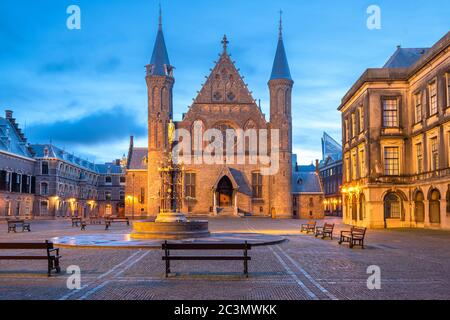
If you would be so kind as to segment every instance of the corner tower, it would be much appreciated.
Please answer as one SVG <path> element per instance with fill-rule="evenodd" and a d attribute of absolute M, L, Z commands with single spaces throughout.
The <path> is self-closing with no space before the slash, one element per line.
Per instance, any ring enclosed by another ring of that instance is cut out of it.
<path fill-rule="evenodd" d="M 270 92 L 270 128 L 279 130 L 280 143 L 279 144 L 279 172 L 270 176 L 271 202 L 271 214 L 273 218 L 291 218 L 293 214 L 292 199 L 292 139 L 291 95 L 294 82 L 292 80 L 284 46 L 282 32 L 282 19 L 280 14 L 280 22 L 278 43 L 270 79 L 268 84 Z"/>
<path fill-rule="evenodd" d="M 169 122 L 171 121 L 173 112 L 172 93 L 175 80 L 173 76 L 173 67 L 170 63 L 164 38 L 162 27 L 162 15 L 160 8 L 158 30 L 150 64 L 146 66 L 146 81 L 148 92 L 148 184 L 147 193 L 144 195 L 141 189 L 141 199 L 147 200 L 147 215 L 154 216 L 158 214 L 160 210 L 160 194 L 161 180 L 158 169 L 161 165 L 164 155 L 168 148 L 168 139 L 167 134 Z"/>

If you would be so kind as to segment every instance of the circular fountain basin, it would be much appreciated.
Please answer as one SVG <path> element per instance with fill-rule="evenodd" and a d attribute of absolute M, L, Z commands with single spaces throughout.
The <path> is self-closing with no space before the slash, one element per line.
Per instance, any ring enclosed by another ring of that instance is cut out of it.
<path fill-rule="evenodd" d="M 208 221 L 195 221 L 173 222 L 160 222 L 148 220 L 143 220 L 141 221 L 136 221 L 132 222 L 133 226 L 133 230 L 130 236 L 133 239 L 143 240 L 150 239 L 155 239 L 174 240 L 209 237 L 210 233 L 208 227 Z"/>
<path fill-rule="evenodd" d="M 84 234 L 73 236 L 66 236 L 51 238 L 52 242 L 58 247 L 65 248 L 80 249 L 137 249 L 160 250 L 164 239 L 132 239 L 130 234 L 125 234 L 105 233 L 103 234 Z M 242 243 L 246 241 L 253 246 L 265 246 L 278 244 L 284 242 L 285 238 L 281 236 L 264 234 L 250 233 L 212 233 L 209 237 L 175 240 L 180 243 Z"/>

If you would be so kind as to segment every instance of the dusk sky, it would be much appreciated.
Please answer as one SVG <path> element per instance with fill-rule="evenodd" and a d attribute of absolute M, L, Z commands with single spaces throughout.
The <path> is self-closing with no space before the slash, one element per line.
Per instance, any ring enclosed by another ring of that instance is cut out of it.
<path fill-rule="evenodd" d="M 367 67 L 381 67 L 400 44 L 404 47 L 430 47 L 450 30 L 450 0 L 421 1 L 363 0 L 327 1 L 213 0 L 162 0 L 164 34 L 171 63 L 175 66 L 174 108 L 175 120 L 179 120 L 193 100 L 221 51 L 221 39 L 225 33 L 230 41 L 229 50 L 255 99 L 261 99 L 262 108 L 268 120 L 269 110 L 269 94 L 267 84 L 271 70 L 277 42 L 279 10 L 283 10 L 285 46 L 294 82 L 293 107 L 294 152 L 298 153 L 300 163 L 307 164 L 321 156 L 321 136 L 325 130 L 339 141 L 341 137 L 339 106 L 340 100 Z M 50 141 L 70 152 L 100 162 L 119 158 L 128 151 L 129 135 L 136 135 L 136 145 L 146 146 L 147 98 L 144 67 L 150 60 L 158 25 L 158 1 L 150 0 L 42 0 L 38 1 L 0 0 L 0 109 L 12 109 L 31 143 L 46 143 Z M 81 9 L 81 30 L 69 30 L 66 26 L 67 6 L 77 4 Z M 367 7 L 374 4 L 381 8 L 381 30 L 370 30 L 366 27 Z"/>

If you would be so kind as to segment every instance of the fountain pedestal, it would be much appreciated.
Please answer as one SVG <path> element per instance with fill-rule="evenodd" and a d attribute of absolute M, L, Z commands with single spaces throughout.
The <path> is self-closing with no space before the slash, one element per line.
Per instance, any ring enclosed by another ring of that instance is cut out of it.
<path fill-rule="evenodd" d="M 151 239 L 174 240 L 193 238 L 198 238 L 209 237 L 210 233 L 208 229 L 208 221 L 196 221 L 174 222 L 159 222 L 147 221 L 133 221 L 133 230 L 131 234 L 131 239 Z"/>

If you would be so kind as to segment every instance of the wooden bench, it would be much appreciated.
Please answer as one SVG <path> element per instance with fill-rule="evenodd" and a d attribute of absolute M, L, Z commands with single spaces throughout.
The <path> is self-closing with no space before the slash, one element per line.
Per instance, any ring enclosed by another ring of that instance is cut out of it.
<path fill-rule="evenodd" d="M 363 250 L 364 248 L 364 241 L 367 228 L 362 228 L 353 226 L 350 231 L 341 231 L 341 235 L 340 237 L 339 244 L 341 244 L 345 242 L 349 242 L 349 247 L 352 248 L 356 245 L 357 245 L 361 246 Z"/>
<path fill-rule="evenodd" d="M 315 237 L 322 236 L 322 239 L 324 239 L 327 237 L 331 238 L 332 241 L 333 237 L 333 232 L 335 224 L 333 224 L 325 223 L 324 226 L 320 227 L 317 227 L 315 231 Z"/>
<path fill-rule="evenodd" d="M 60 273 L 61 269 L 59 264 L 59 260 L 61 257 L 59 254 L 59 248 L 54 248 L 53 243 L 46 241 L 43 243 L 0 243 L 0 250 L 46 250 L 46 255 L 12 255 L 4 256 L 0 255 L 0 260 L 48 260 L 48 276 L 51 276 L 51 271 L 56 269 L 56 273 Z"/>
<path fill-rule="evenodd" d="M 302 224 L 301 227 L 301 232 L 311 233 L 315 233 L 316 223 L 315 221 L 310 221 L 306 224 Z"/>
<path fill-rule="evenodd" d="M 128 227 L 129 226 L 130 226 L 129 218 L 114 218 L 108 217 L 106 218 L 105 219 L 105 230 L 109 230 L 109 227 L 110 229 L 112 223 L 126 223 Z"/>
<path fill-rule="evenodd" d="M 72 223 L 72 227 L 78 227 L 81 222 L 82 222 L 82 218 L 76 217 L 72 217 L 74 218 L 71 218 Z"/>
<path fill-rule="evenodd" d="M 8 233 L 12 232 L 16 233 L 17 231 L 17 226 L 21 226 L 22 230 L 22 232 L 29 231 L 27 232 L 31 232 L 31 230 L 30 223 L 25 221 L 26 220 L 11 220 L 7 219 L 8 231 Z"/>
<path fill-rule="evenodd" d="M 171 272 L 170 265 L 170 261 L 183 261 L 187 260 L 192 261 L 244 261 L 244 273 L 248 279 L 248 261 L 252 260 L 248 254 L 248 250 L 251 250 L 251 245 L 247 241 L 243 243 L 168 243 L 166 240 L 162 245 L 162 250 L 164 250 L 165 254 L 162 259 L 166 264 L 166 279 Z M 196 256 L 192 255 L 186 256 L 171 256 L 169 252 L 175 250 L 243 250 L 243 255 L 235 256 L 213 255 Z"/>
<path fill-rule="evenodd" d="M 102 223 L 102 219 L 100 217 L 94 216 L 90 216 L 89 219 L 89 224 L 94 225 L 101 225 Z"/>

